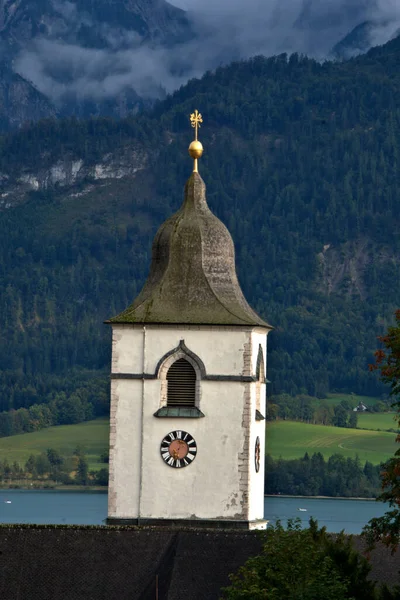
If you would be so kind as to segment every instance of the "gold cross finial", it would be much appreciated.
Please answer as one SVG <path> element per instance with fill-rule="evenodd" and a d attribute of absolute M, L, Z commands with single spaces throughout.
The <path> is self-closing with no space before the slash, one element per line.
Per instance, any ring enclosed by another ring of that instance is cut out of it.
<path fill-rule="evenodd" d="M 194 159 L 194 165 L 193 172 L 198 172 L 198 159 L 202 156 L 203 148 L 202 144 L 198 140 L 198 129 L 200 128 L 200 124 L 203 123 L 202 115 L 196 110 L 190 116 L 191 125 L 195 130 L 195 140 L 190 144 L 189 148 L 189 152 L 190 156 Z"/>
<path fill-rule="evenodd" d="M 198 128 L 200 128 L 200 125 L 203 121 L 202 116 L 198 111 L 196 108 L 195 112 L 190 115 L 190 120 L 193 128 L 195 128 L 195 140 L 199 139 L 198 138 Z"/>

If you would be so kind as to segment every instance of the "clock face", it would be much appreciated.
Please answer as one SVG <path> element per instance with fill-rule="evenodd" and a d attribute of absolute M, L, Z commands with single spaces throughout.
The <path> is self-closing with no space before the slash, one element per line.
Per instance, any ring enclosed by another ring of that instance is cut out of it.
<path fill-rule="evenodd" d="M 165 463 L 169 466 L 177 468 L 182 468 L 191 464 L 195 458 L 197 453 L 197 445 L 193 437 L 187 432 L 181 430 L 177 430 L 167 434 L 162 441 L 160 448 L 161 456 Z"/>
<path fill-rule="evenodd" d="M 255 469 L 257 473 L 259 472 L 260 468 L 261 448 L 260 447 L 260 438 L 257 436 L 255 444 L 255 454 L 254 459 L 255 457 Z"/>

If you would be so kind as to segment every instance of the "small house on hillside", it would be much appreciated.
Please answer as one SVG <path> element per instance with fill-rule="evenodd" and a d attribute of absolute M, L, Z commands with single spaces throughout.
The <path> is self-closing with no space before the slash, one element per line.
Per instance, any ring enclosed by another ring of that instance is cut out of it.
<path fill-rule="evenodd" d="M 358 405 L 352 410 L 355 412 L 364 412 L 369 410 L 367 406 L 362 402 L 360 401 Z"/>

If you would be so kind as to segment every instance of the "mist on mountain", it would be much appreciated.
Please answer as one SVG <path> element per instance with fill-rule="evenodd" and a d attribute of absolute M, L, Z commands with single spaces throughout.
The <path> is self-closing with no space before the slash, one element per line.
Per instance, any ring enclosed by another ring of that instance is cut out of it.
<path fill-rule="evenodd" d="M 307 0 L 220 0 L 173 0 L 174 4 L 186 10 L 194 23 L 203 28 L 203 34 L 209 32 L 208 42 L 212 44 L 219 55 L 223 46 L 227 55 L 232 53 L 243 58 L 259 54 L 268 56 L 282 52 L 296 52 L 319 58 L 329 58 L 333 47 L 356 27 L 365 22 L 370 23 L 368 47 L 385 43 L 390 39 L 400 26 L 400 3 L 396 0 Z"/>
<path fill-rule="evenodd" d="M 89 0 L 53 0 L 49 5 L 55 16 L 51 19 L 38 19 L 45 27 L 20 46 L 13 60 L 15 71 L 28 80 L 63 112 L 69 112 L 76 102 L 94 102 L 100 114 L 104 108 L 101 103 L 114 102 L 126 108 L 125 112 L 139 106 L 142 100 L 159 98 L 181 86 L 188 80 L 220 65 L 252 56 L 296 52 L 323 59 L 335 56 L 347 57 L 388 41 L 400 29 L 400 3 L 396 0 L 269 0 L 173 0 L 173 6 L 163 0 L 98 1 L 91 13 Z M 23 0 L 20 4 L 30 4 L 30 0 Z M 332 54 L 333 47 L 341 51 Z M 360 30 L 362 24 L 368 25 Z"/>

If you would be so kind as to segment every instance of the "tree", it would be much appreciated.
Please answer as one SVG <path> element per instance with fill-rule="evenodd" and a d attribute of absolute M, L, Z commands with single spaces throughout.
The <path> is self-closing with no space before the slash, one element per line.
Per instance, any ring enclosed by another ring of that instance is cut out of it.
<path fill-rule="evenodd" d="M 290 521 L 286 530 L 279 522 L 275 527 L 269 527 L 263 536 L 263 545 L 261 554 L 248 560 L 238 573 L 230 576 L 231 586 L 223 590 L 223 599 L 228 600 L 321 600 L 371 600 L 379 598 L 375 584 L 367 580 L 370 567 L 366 559 L 353 550 L 351 539 L 340 534 L 334 538 L 326 534 L 325 528 L 319 529 L 315 520 L 311 519 L 309 528 L 302 530 L 300 520 Z"/>
<path fill-rule="evenodd" d="M 335 405 L 334 412 L 333 425 L 337 426 L 338 427 L 347 427 L 347 420 L 348 418 L 346 409 L 340 404 L 336 406 Z"/>
<path fill-rule="evenodd" d="M 36 469 L 36 465 L 35 456 L 31 454 L 28 459 L 25 465 L 25 471 L 31 474 L 34 474 Z"/>
<path fill-rule="evenodd" d="M 41 454 L 35 457 L 35 469 L 38 475 L 41 476 L 45 475 L 45 474 L 50 472 L 51 468 L 51 466 L 46 453 L 41 453 Z"/>
<path fill-rule="evenodd" d="M 96 485 L 105 486 L 109 485 L 108 484 L 109 474 L 108 469 L 104 468 L 101 469 L 95 473 L 95 477 L 94 477 Z"/>
<path fill-rule="evenodd" d="M 89 481 L 88 463 L 86 458 L 84 455 L 80 455 L 78 462 L 76 477 L 75 478 L 76 482 L 82 485 L 87 485 Z"/>
<path fill-rule="evenodd" d="M 324 425 L 328 425 L 332 424 L 333 418 L 333 408 L 325 402 L 321 402 L 315 413 L 316 422 Z"/>
<path fill-rule="evenodd" d="M 310 397 L 304 395 L 300 395 L 298 399 L 300 406 L 300 412 L 299 416 L 301 420 L 307 422 L 311 422 L 313 418 L 314 412 L 312 401 Z"/>
<path fill-rule="evenodd" d="M 73 455 L 77 457 L 85 456 L 85 449 L 82 445 L 78 444 L 75 448 L 73 452 Z"/>
<path fill-rule="evenodd" d="M 279 406 L 276 404 L 267 401 L 266 406 L 266 412 L 265 419 L 268 421 L 276 420 L 279 410 Z"/>
<path fill-rule="evenodd" d="M 398 449 L 392 458 L 385 463 L 381 476 L 383 493 L 377 499 L 388 503 L 394 508 L 381 517 L 372 519 L 364 529 L 363 534 L 371 546 L 377 541 L 381 541 L 395 551 L 400 543 L 400 449 Z M 400 428 L 400 310 L 396 310 L 395 315 L 396 324 L 388 328 L 387 334 L 378 338 L 385 347 L 375 351 L 375 363 L 369 366 L 371 371 L 379 370 L 381 381 L 390 385 L 390 394 L 395 400 L 392 405 L 397 408 L 397 421 Z M 400 435 L 396 436 L 396 441 L 400 443 Z"/>
<path fill-rule="evenodd" d="M 48 448 L 46 451 L 47 457 L 52 467 L 59 467 L 63 465 L 64 461 L 63 457 L 60 455 L 58 451 L 52 448 Z"/>
<path fill-rule="evenodd" d="M 349 401 L 344 399 L 344 400 L 341 401 L 340 404 L 346 411 L 350 411 L 353 408 Z"/>
<path fill-rule="evenodd" d="M 19 464 L 15 460 L 12 467 L 12 469 L 13 475 L 17 477 L 23 472 Z"/>
<path fill-rule="evenodd" d="M 100 455 L 100 462 L 105 463 L 109 463 L 109 453 L 107 450 Z"/>
<path fill-rule="evenodd" d="M 63 469 L 65 462 L 63 458 L 58 451 L 52 448 L 47 448 L 46 453 L 47 457 L 50 464 L 50 474 L 53 480 L 58 480 Z"/>
<path fill-rule="evenodd" d="M 357 416 L 357 412 L 353 411 L 350 414 L 348 424 L 349 428 L 357 428 L 358 421 Z"/>

